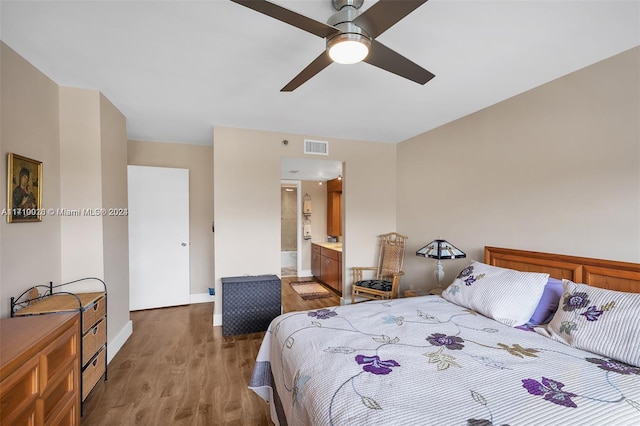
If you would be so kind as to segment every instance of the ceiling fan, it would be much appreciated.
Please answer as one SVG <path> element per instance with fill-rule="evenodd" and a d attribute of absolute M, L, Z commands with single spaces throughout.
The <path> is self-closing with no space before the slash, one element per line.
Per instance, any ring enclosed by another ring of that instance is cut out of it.
<path fill-rule="evenodd" d="M 423 68 L 374 39 L 427 1 L 428 0 L 379 0 L 362 13 L 358 12 L 365 0 L 331 0 L 336 12 L 329 18 L 326 24 L 265 0 L 231 0 L 234 2 L 326 39 L 326 49 L 314 60 L 285 86 L 280 90 L 284 92 L 293 91 L 325 68 L 333 62 L 348 63 L 365 62 L 423 85 L 435 76 Z"/>

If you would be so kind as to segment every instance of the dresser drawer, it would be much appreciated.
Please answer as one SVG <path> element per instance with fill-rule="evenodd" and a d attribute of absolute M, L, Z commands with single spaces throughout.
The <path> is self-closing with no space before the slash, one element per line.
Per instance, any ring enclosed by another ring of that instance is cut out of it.
<path fill-rule="evenodd" d="M 82 366 L 86 365 L 101 347 L 105 345 L 106 341 L 106 319 L 102 318 L 99 322 L 89 329 L 82 339 L 82 349 L 83 353 L 82 360 Z"/>
<path fill-rule="evenodd" d="M 75 421 L 79 416 L 77 412 L 77 407 L 73 400 L 70 400 L 61 410 L 57 410 L 54 416 L 47 421 L 46 425 L 57 426 L 77 426 L 80 424 Z"/>
<path fill-rule="evenodd" d="M 321 247 L 321 255 L 337 261 L 339 257 L 340 253 L 334 250 Z"/>
<path fill-rule="evenodd" d="M 67 373 L 55 383 L 50 383 L 45 394 L 43 396 L 43 403 L 45 424 L 53 424 L 52 419 L 57 418 L 64 411 L 68 411 L 64 408 L 72 404 L 77 396 L 77 392 L 75 388 L 76 381 L 74 375 L 76 372 L 73 367 L 73 365 L 69 365 Z"/>
<path fill-rule="evenodd" d="M 95 356 L 93 360 L 91 360 L 82 373 L 82 400 L 84 401 L 90 392 L 105 372 L 106 367 L 105 352 L 106 348 L 102 348 Z"/>
<path fill-rule="evenodd" d="M 45 349 L 43 353 L 40 374 L 40 392 L 44 393 L 49 391 L 50 382 L 59 380 L 58 376 L 67 374 L 69 369 L 73 366 L 73 362 L 78 358 L 78 334 L 77 329 L 73 327 L 60 336 Z"/>
<path fill-rule="evenodd" d="M 28 405 L 28 409 L 16 414 L 15 412 L 9 413 L 5 416 L 4 412 L 2 413 L 2 417 L 0 417 L 3 423 L 1 424 L 7 424 L 13 426 L 34 426 L 36 423 L 36 404 L 34 400 L 34 403 L 29 406 Z M 9 417 L 15 415 L 17 417 Z"/>
<path fill-rule="evenodd" d="M 3 422 L 11 420 L 10 424 L 29 424 L 27 420 L 32 417 L 32 413 L 35 412 L 35 402 L 38 396 L 38 359 L 34 358 L 13 373 L 0 383 L 0 418 Z M 25 420 L 19 420 L 20 418 Z"/>
<path fill-rule="evenodd" d="M 82 334 L 86 333 L 96 322 L 106 315 L 106 300 L 104 296 L 98 299 L 92 304 L 87 307 L 83 312 L 83 329 Z"/>

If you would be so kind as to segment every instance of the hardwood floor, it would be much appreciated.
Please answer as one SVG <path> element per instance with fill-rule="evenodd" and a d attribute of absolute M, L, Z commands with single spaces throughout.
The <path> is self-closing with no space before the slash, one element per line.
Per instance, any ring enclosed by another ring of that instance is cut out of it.
<path fill-rule="evenodd" d="M 134 332 L 108 366 L 108 381 L 100 381 L 84 403 L 82 425 L 271 425 L 268 405 L 247 387 L 256 356 L 264 333 L 225 337 L 221 333 L 221 327 L 212 327 L 213 303 L 204 303 L 177 307 L 131 312 Z M 282 278 L 282 300 L 284 313 L 339 305 L 339 298 L 336 294 L 328 298 L 305 301 L 288 285 L 297 277 Z"/>

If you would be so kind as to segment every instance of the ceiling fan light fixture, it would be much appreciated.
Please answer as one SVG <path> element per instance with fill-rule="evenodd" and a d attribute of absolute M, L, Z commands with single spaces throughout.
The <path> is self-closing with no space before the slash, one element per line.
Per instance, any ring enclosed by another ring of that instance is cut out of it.
<path fill-rule="evenodd" d="M 342 64 L 354 64 L 362 61 L 368 55 L 370 46 L 371 44 L 368 38 L 360 34 L 347 33 L 343 33 L 334 37 L 327 41 L 327 47 L 329 56 L 334 62 Z"/>

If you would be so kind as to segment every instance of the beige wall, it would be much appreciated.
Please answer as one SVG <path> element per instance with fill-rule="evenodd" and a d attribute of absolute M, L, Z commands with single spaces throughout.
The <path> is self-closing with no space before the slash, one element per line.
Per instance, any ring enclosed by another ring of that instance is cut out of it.
<path fill-rule="evenodd" d="M 7 185 L 7 153 L 11 152 L 43 162 L 43 184 L 42 207 L 60 205 L 60 190 L 58 86 L 6 45 L 0 41 L 1 95 L 1 123 L 0 187 L 5 197 Z M 50 281 L 61 282 L 60 217 L 46 215 L 41 222 L 17 223 L 8 224 L 4 215 L 0 219 L 1 246 L 0 271 L 0 317 L 9 317 L 9 298 L 36 284 L 46 284 Z M 6 197 L 1 203 L 6 206 Z"/>
<path fill-rule="evenodd" d="M 67 87 L 60 87 L 60 175 L 61 197 L 60 208 L 81 211 L 79 215 L 61 217 L 61 253 L 62 283 L 88 277 L 96 277 L 104 280 L 108 287 L 108 341 L 112 343 L 109 347 L 108 359 L 112 358 L 131 332 L 132 325 L 129 318 L 128 218 L 122 209 L 127 209 L 126 162 L 126 119 L 99 91 Z M 95 291 L 102 288 L 97 281 L 84 281 L 65 288 L 69 291 Z M 105 215 L 83 213 L 88 209 L 93 211 L 101 209 L 107 211 Z"/>
<path fill-rule="evenodd" d="M 214 281 L 213 246 L 213 234 L 211 228 L 213 217 L 213 146 L 192 145 L 176 143 L 159 143 L 131 140 L 128 144 L 128 164 L 133 165 L 184 168 L 189 169 L 190 200 L 189 205 L 190 235 L 190 291 L 192 295 L 207 293 Z"/>
<path fill-rule="evenodd" d="M 98 91 L 66 87 L 60 87 L 60 178 L 61 192 L 60 203 L 57 207 L 74 210 L 102 208 L 102 178 L 100 120 L 100 95 Z M 102 279 L 104 270 L 102 216 L 61 216 L 61 249 L 62 281 L 65 282 L 88 276 L 96 276 Z"/>
<path fill-rule="evenodd" d="M 115 353 L 112 349 L 114 340 L 118 340 L 117 344 L 123 344 L 125 337 L 130 334 L 128 327 L 133 327 L 129 320 L 129 266 L 128 233 L 128 217 L 120 214 L 122 209 L 127 209 L 128 205 L 127 180 L 127 154 L 126 117 L 107 99 L 101 94 L 99 100 L 101 114 L 100 118 L 102 193 L 101 206 L 107 210 L 114 209 L 115 214 L 102 217 L 102 235 L 103 251 L 104 279 L 109 285 L 109 299 L 108 310 L 110 322 L 109 327 L 111 347 L 108 354 L 111 359 Z M 119 340 L 114 336 L 119 333 Z"/>
<path fill-rule="evenodd" d="M 330 154 L 326 159 L 344 161 L 344 209 L 345 213 L 343 263 L 345 270 L 350 271 L 351 266 L 376 264 L 376 235 L 394 230 L 396 221 L 395 196 L 395 182 L 396 146 L 391 144 L 345 140 L 223 127 L 214 127 L 214 194 L 216 287 L 215 320 L 219 321 L 221 313 L 220 278 L 241 275 L 280 274 L 280 158 L 318 158 L 302 154 L 304 137 L 330 141 Z M 350 278 L 346 283 L 345 293 L 350 293 Z M 281 144 L 284 138 L 290 142 L 286 147 Z"/>
<path fill-rule="evenodd" d="M 93 216 L 65 216 L 58 210 L 95 208 L 126 207 L 126 122 L 124 116 L 97 91 L 59 87 L 4 44 L 0 43 L 2 87 L 2 155 L 12 152 L 43 161 L 43 208 L 57 210 L 44 216 L 42 222 L 7 224 L 5 218 L 0 221 L 2 253 L 0 275 L 0 317 L 9 316 L 9 299 L 34 285 L 62 282 L 87 277 L 97 277 L 106 280 L 109 286 L 108 321 L 109 361 L 131 333 L 128 305 L 128 242 L 126 217 Z M 6 160 L 2 160 L 1 185 L 7 185 Z M 97 287 L 73 286 L 76 291 L 91 290 Z"/>
<path fill-rule="evenodd" d="M 483 245 L 490 245 L 635 262 L 640 262 L 640 163 L 639 104 L 640 48 L 631 50 L 419 136 L 398 145 L 398 231 L 410 236 L 403 286 L 434 287 L 433 269 L 435 261 L 416 257 L 414 251 L 434 238 L 443 237 L 467 253 L 469 258 L 482 259 Z M 446 282 L 452 280 L 465 260 L 445 261 Z"/>

